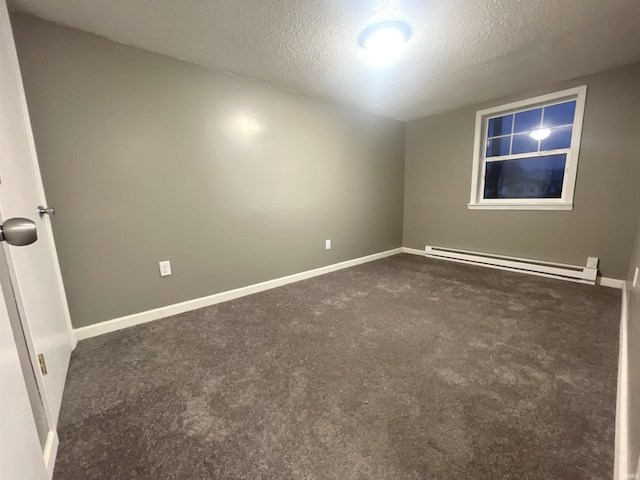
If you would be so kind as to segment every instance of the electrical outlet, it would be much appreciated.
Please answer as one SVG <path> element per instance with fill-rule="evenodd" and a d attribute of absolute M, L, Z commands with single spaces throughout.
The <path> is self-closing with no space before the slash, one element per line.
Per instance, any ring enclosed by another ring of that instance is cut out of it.
<path fill-rule="evenodd" d="M 325 242 L 325 249 L 327 250 L 331 249 L 331 240 L 329 239 L 328 238 Z"/>
<path fill-rule="evenodd" d="M 633 279 L 632 286 L 635 288 L 637 284 L 639 272 L 639 267 L 636 267 Z"/>
<path fill-rule="evenodd" d="M 161 278 L 163 276 L 168 276 L 172 274 L 171 269 L 170 261 L 161 261 L 160 263 L 159 261 L 160 274 Z"/>

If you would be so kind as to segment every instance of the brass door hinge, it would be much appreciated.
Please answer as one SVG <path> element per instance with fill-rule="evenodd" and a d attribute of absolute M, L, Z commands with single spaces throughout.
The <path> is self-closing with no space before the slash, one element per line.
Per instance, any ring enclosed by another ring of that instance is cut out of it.
<path fill-rule="evenodd" d="M 45 360 L 43 354 L 39 354 L 38 357 L 38 359 L 41 371 L 43 375 L 47 375 L 47 369 Z"/>

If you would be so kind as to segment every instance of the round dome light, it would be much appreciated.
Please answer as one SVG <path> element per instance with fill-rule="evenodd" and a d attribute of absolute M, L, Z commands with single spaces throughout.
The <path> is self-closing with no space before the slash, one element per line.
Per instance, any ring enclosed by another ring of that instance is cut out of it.
<path fill-rule="evenodd" d="M 360 44 L 367 54 L 369 58 L 377 63 L 387 63 L 397 58 L 400 54 L 405 44 L 408 40 L 411 34 L 410 28 L 404 22 L 390 21 L 373 25 L 364 30 L 360 37 Z"/>
<path fill-rule="evenodd" d="M 544 128 L 542 129 L 537 130 L 530 132 L 530 136 L 536 140 L 542 140 L 547 138 L 551 134 L 551 130 L 549 129 Z"/>

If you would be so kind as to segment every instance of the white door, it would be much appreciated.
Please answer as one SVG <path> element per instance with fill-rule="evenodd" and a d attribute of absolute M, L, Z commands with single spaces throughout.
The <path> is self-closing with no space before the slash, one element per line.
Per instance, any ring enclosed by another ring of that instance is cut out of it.
<path fill-rule="evenodd" d="M 39 442 L 38 435 L 20 362 L 19 356 L 14 339 L 4 297 L 0 293 L 0 376 L 2 380 L 2 394 L 0 394 L 0 477 L 4 480 L 45 480 L 50 478 Z"/>
<path fill-rule="evenodd" d="M 18 310 L 4 252 L 0 250 L 0 330 L 0 378 L 2 378 L 2 394 L 0 394 L 0 479 L 6 480 L 19 479 L 48 480 L 52 476 L 58 444 L 57 432 L 50 426 L 40 393 Z"/>
<path fill-rule="evenodd" d="M 27 341 L 44 405 L 52 427 L 56 426 L 71 352 L 73 347 L 71 326 L 48 214 L 38 215 L 38 205 L 46 205 L 24 94 L 7 8 L 5 0 L 0 0 L 0 216 L 5 220 L 15 217 L 25 217 L 37 223 L 38 241 L 26 247 L 13 247 L 3 243 L 18 308 L 23 324 Z M 38 355 L 43 355 L 48 374 L 43 374 L 38 366 Z"/>

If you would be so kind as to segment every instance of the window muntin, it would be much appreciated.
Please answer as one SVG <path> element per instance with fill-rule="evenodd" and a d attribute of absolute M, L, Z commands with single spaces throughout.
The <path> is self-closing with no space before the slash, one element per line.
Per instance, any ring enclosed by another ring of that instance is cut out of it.
<path fill-rule="evenodd" d="M 475 154 L 470 208 L 476 208 L 559 209 L 571 209 L 572 205 L 583 116 L 586 86 L 568 90 L 478 112 L 476 122 Z"/>
<path fill-rule="evenodd" d="M 488 122 L 485 157 L 495 157 L 560 149 L 570 148 L 576 105 L 576 100 L 558 103 L 505 115 L 489 118 Z M 536 137 L 538 132 L 548 135 L 544 138 Z"/>

